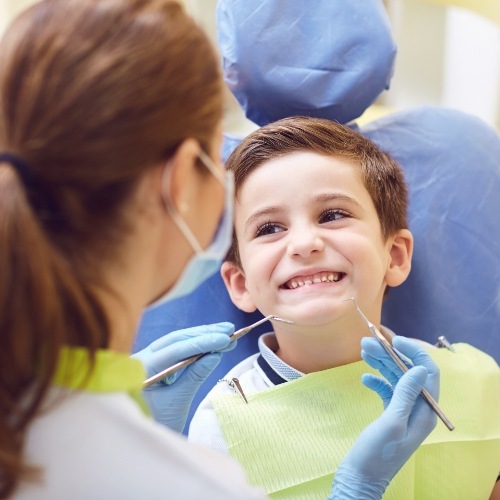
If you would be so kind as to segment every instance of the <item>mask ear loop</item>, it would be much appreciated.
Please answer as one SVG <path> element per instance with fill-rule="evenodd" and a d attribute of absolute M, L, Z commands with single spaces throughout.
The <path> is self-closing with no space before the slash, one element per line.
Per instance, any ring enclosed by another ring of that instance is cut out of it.
<path fill-rule="evenodd" d="M 167 211 L 192 248 L 197 253 L 202 253 L 203 249 L 192 231 L 184 220 L 179 214 L 171 202 L 172 198 L 171 187 L 171 171 L 172 167 L 168 165 L 172 162 L 169 160 L 166 164 L 163 171 L 161 181 L 162 197 L 164 205 Z"/>
<path fill-rule="evenodd" d="M 225 184 L 225 178 L 223 173 L 218 169 L 216 167 L 213 161 L 206 152 L 200 149 L 198 155 L 201 160 L 208 169 L 217 179 L 223 187 Z"/>

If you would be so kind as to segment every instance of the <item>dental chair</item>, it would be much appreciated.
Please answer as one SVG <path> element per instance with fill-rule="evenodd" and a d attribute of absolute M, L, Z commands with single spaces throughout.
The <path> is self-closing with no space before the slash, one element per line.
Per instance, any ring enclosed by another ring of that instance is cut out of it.
<path fill-rule="evenodd" d="M 483 350 L 500 362 L 500 201 L 500 137 L 494 129 L 477 118 L 454 110 L 432 107 L 422 107 L 391 113 L 375 121 L 359 126 L 355 121 L 389 85 L 392 74 L 396 48 L 383 4 L 376 0 L 361 3 L 323 0 L 313 13 L 303 3 L 280 0 L 253 2 L 219 1 L 217 16 L 219 43 L 226 80 L 250 122 L 260 126 L 283 117 L 301 114 L 336 120 L 356 128 L 394 156 L 404 169 L 410 191 L 409 219 L 415 242 L 412 273 L 404 284 L 390 291 L 383 308 L 383 323 L 400 335 L 421 339 L 433 344 L 443 335 L 451 343 L 466 342 Z M 191 295 L 169 303 L 144 315 L 135 342 L 134 351 L 141 349 L 160 336 L 180 328 L 231 320 L 237 329 L 260 319 L 263 315 L 242 313 L 232 305 L 220 276 L 216 274 Z M 267 322 L 239 340 L 237 349 L 224 354 L 222 361 L 197 394 L 192 412 L 210 389 L 232 366 L 257 351 L 257 337 L 271 328 Z M 236 134 L 226 134 L 222 154 L 224 160 L 242 137 Z"/>

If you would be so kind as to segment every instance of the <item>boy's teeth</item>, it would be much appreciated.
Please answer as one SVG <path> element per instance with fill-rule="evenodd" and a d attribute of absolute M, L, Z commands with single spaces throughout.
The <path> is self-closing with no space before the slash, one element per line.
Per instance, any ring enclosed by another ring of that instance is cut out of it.
<path fill-rule="evenodd" d="M 320 273 L 310 276 L 303 278 L 299 278 L 293 279 L 286 283 L 285 286 L 290 289 L 295 289 L 301 286 L 315 284 L 323 282 L 336 282 L 340 280 L 342 276 L 342 273 L 334 272 L 323 272 L 325 273 Z"/>

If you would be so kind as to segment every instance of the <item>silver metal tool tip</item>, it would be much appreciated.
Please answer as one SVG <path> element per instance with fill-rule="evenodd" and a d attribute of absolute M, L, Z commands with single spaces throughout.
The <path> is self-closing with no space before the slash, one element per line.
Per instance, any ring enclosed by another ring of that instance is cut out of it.
<path fill-rule="evenodd" d="M 290 320 L 284 319 L 274 315 L 269 319 L 272 321 L 276 321 L 285 323 L 290 324 L 294 324 L 294 322 Z"/>
<path fill-rule="evenodd" d="M 354 297 L 351 297 L 344 300 L 345 301 L 352 301 L 354 304 L 358 313 L 367 324 L 370 325 L 371 323 L 361 310 L 358 305 Z"/>

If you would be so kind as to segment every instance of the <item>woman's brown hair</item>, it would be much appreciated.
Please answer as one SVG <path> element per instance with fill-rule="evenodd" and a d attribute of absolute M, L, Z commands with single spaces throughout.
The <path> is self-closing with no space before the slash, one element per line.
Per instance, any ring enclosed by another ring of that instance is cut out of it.
<path fill-rule="evenodd" d="M 363 182 L 373 201 L 378 215 L 384 240 L 401 229 L 408 228 L 407 212 L 408 202 L 408 192 L 402 169 L 391 156 L 378 148 L 372 141 L 348 127 L 332 121 L 323 119 L 297 116 L 276 121 L 249 134 L 233 151 L 226 162 L 226 168 L 234 172 L 236 197 L 241 186 L 252 171 L 267 161 L 302 151 L 307 151 L 321 155 L 344 159 L 358 166 Z M 233 243 L 226 259 L 240 265 L 236 232 L 233 232 Z"/>
<path fill-rule="evenodd" d="M 92 353 L 108 346 L 109 324 L 95 291 L 105 286 L 100 280 L 101 265 L 114 256 L 126 227 L 122 209 L 145 170 L 170 156 L 184 139 L 192 136 L 207 151 L 222 114 L 222 82 L 217 58 L 207 38 L 176 2 L 167 0 L 44 0 L 19 15 L 6 32 L 0 46 L 0 152 L 9 152 L 23 159 L 29 169 L 29 183 L 5 160 L 0 167 L 0 499 L 12 494 L 23 474 L 30 469 L 24 464 L 22 450 L 27 427 L 39 411 L 54 374 L 60 348 L 65 345 L 84 346 Z"/>

